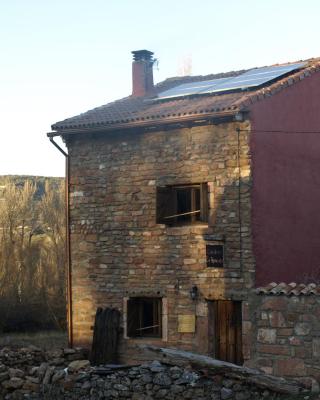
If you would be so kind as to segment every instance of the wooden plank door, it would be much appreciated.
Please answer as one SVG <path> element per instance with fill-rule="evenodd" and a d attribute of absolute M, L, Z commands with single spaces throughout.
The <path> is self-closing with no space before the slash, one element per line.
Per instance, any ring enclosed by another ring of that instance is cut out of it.
<path fill-rule="evenodd" d="M 217 359 L 241 365 L 242 363 L 242 325 L 241 302 L 226 300 L 219 300 L 217 301 L 209 301 L 209 353 Z"/>

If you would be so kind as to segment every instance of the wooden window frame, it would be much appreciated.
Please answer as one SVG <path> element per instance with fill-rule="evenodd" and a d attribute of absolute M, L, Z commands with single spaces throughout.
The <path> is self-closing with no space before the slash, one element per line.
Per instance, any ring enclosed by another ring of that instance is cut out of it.
<path fill-rule="evenodd" d="M 141 338 L 157 338 L 161 339 L 163 336 L 163 302 L 161 297 L 156 297 L 137 296 L 133 297 L 126 298 L 126 307 L 125 330 L 125 336 L 128 338 L 138 339 Z M 153 325 L 149 326 L 144 326 L 144 316 L 145 308 L 148 303 L 152 305 L 153 309 Z"/>
<path fill-rule="evenodd" d="M 192 183 L 194 184 L 171 185 L 169 186 L 157 187 L 156 206 L 156 223 L 163 224 L 170 226 L 182 226 L 198 224 L 208 224 L 209 199 L 208 188 L 208 183 Z M 178 213 L 178 191 L 183 189 L 190 190 L 190 211 L 183 213 Z M 190 220 L 180 221 L 179 217 L 190 215 Z M 197 207 L 196 201 L 197 191 L 199 191 L 200 203 L 201 204 Z M 197 215 L 199 212 L 199 219 L 197 219 Z M 197 208 L 200 206 L 200 209 Z"/>

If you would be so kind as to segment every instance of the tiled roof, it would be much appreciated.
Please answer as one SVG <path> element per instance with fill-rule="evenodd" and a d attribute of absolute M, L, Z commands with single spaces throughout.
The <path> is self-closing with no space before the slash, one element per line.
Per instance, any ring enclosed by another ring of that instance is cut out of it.
<path fill-rule="evenodd" d="M 167 123 L 179 119 L 194 119 L 205 115 L 209 115 L 213 117 L 222 115 L 235 114 L 240 111 L 246 110 L 251 104 L 264 98 L 272 95 L 320 70 L 320 64 L 319 59 L 313 59 L 307 61 L 306 67 L 270 85 L 257 90 L 243 91 L 206 95 L 198 95 L 161 101 L 155 101 L 151 98 L 134 97 L 130 96 L 114 102 L 98 107 L 79 115 L 54 124 L 52 130 L 63 131 L 82 129 L 89 130 L 94 128 L 113 129 L 118 126 L 138 125 L 149 125 L 151 120 L 152 123 Z M 190 77 L 170 78 L 156 85 L 156 89 L 158 93 L 183 83 L 207 80 L 238 75 L 245 71 L 237 71 L 228 73 L 203 76 Z"/>
<path fill-rule="evenodd" d="M 291 296 L 296 295 L 294 296 L 309 295 L 315 295 L 320 296 L 320 284 L 311 283 L 309 284 L 298 284 L 293 282 L 288 284 L 286 283 L 278 283 L 273 282 L 263 287 L 260 287 L 255 290 L 257 294 L 272 295 L 286 295 Z"/>

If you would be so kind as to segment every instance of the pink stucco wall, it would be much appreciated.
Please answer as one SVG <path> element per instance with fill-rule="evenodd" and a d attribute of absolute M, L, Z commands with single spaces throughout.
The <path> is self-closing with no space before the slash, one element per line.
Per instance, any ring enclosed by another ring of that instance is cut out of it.
<path fill-rule="evenodd" d="M 253 131 L 251 141 L 253 172 L 252 211 L 253 235 L 253 248 L 256 261 L 256 286 L 273 282 L 302 282 L 320 280 L 320 72 L 315 74 L 265 100 L 258 102 L 252 106 L 250 113 Z M 280 133 L 266 132 L 276 130 L 284 131 Z M 318 131 L 319 133 L 309 133 L 305 131 Z"/>

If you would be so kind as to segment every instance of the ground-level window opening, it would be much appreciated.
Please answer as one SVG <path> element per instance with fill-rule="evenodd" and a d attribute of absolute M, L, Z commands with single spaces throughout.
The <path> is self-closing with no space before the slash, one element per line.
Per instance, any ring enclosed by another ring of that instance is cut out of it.
<path fill-rule="evenodd" d="M 128 298 L 127 309 L 127 337 L 162 337 L 162 299 L 160 298 L 138 297 Z"/>

